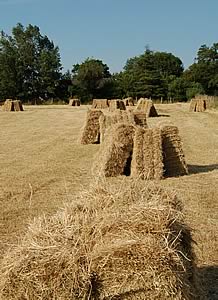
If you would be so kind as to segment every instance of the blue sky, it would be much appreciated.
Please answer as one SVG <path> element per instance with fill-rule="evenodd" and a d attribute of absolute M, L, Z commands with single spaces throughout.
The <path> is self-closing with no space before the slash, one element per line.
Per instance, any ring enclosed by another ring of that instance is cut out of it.
<path fill-rule="evenodd" d="M 46 34 L 59 47 L 64 70 L 71 69 L 72 65 L 81 62 L 88 57 L 92 57 L 100 59 L 109 66 L 111 72 L 121 71 L 128 58 L 142 54 L 147 44 L 151 50 L 171 52 L 182 60 L 186 68 L 193 63 L 197 51 L 202 44 L 213 45 L 211 44 L 218 41 L 218 0 L 0 0 L 0 29 L 10 34 L 13 26 L 20 22 L 25 26 L 30 24 L 39 26 L 42 34 Z"/>

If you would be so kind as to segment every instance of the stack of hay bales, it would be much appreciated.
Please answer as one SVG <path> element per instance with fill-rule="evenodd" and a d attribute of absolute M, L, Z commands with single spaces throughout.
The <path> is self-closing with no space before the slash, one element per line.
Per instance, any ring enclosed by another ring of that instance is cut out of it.
<path fill-rule="evenodd" d="M 105 109 L 109 108 L 109 101 L 106 99 L 93 99 L 92 105 L 92 109 Z"/>
<path fill-rule="evenodd" d="M 131 111 L 121 110 L 116 110 L 116 111 L 109 113 L 105 113 L 101 115 L 99 120 L 100 122 L 100 138 L 101 144 L 104 140 L 105 135 L 112 125 L 116 124 L 117 123 L 123 123 L 127 124 L 138 125 L 143 127 L 147 127 L 147 124 L 145 115 L 142 115 Z"/>
<path fill-rule="evenodd" d="M 157 117 L 158 115 L 158 114 L 156 110 L 154 105 L 153 104 L 152 100 L 151 100 L 144 98 L 140 98 L 137 103 L 136 108 L 136 110 L 144 111 L 142 112 L 146 113 L 147 118 L 148 117 Z"/>
<path fill-rule="evenodd" d="M 100 126 L 99 119 L 102 114 L 103 114 L 101 110 L 89 110 L 87 113 L 86 121 L 83 131 L 81 139 L 81 143 L 84 144 L 93 144 L 100 143 Z"/>
<path fill-rule="evenodd" d="M 125 106 L 134 106 L 134 101 L 132 97 L 128 97 L 124 99 L 122 99 L 122 100 Z"/>
<path fill-rule="evenodd" d="M 160 128 L 154 128 L 150 129 L 141 127 L 132 123 L 119 123 L 115 126 L 111 126 L 104 134 L 104 141 L 101 146 L 94 165 L 93 171 L 98 174 L 100 173 L 107 177 L 110 177 L 122 175 L 130 175 L 133 177 L 144 179 L 161 179 L 164 177 L 187 175 L 188 171 L 182 147 L 182 143 L 176 126 L 163 126 Z M 101 163 L 99 165 L 99 159 Z"/>
<path fill-rule="evenodd" d="M 95 162 L 93 166 L 93 171 L 95 174 L 102 175 L 107 176 L 105 177 L 124 175 L 130 175 L 130 169 L 132 156 L 133 146 L 133 139 L 135 131 L 135 127 L 130 124 L 118 123 L 110 127 L 110 131 L 104 138 L 104 142 L 101 146 L 96 158 Z"/>
<path fill-rule="evenodd" d="M 190 112 L 204 112 L 205 110 L 213 108 L 215 105 L 215 98 L 211 96 L 203 95 L 198 95 L 191 99 L 189 109 Z"/>
<path fill-rule="evenodd" d="M 23 111 L 23 107 L 21 101 L 19 100 L 6 99 L 6 100 L 2 108 L 3 111 Z"/>
<path fill-rule="evenodd" d="M 132 111 L 131 115 L 133 116 L 134 122 L 135 124 L 140 126 L 143 127 L 147 127 L 147 117 L 146 113 L 139 111 Z"/>
<path fill-rule="evenodd" d="M 139 177 L 142 179 L 163 179 L 163 163 L 162 150 L 161 135 L 161 131 L 159 128 L 151 129 L 146 129 L 137 127 L 135 132 L 133 153 L 131 167 L 131 177 Z"/>
<path fill-rule="evenodd" d="M 109 100 L 109 109 L 110 111 L 121 110 L 126 110 L 126 109 L 125 105 L 123 101 L 119 99 L 112 99 L 114 100 Z"/>
<path fill-rule="evenodd" d="M 182 144 L 181 139 L 179 135 L 178 128 L 175 126 L 170 126 L 166 125 L 161 127 L 162 144 L 163 158 L 164 170 L 164 174 L 166 177 L 173 176 L 187 175 L 188 174 L 188 170 L 185 159 Z"/>
<path fill-rule="evenodd" d="M 69 106 L 80 106 L 81 104 L 80 100 L 78 99 L 70 99 L 69 102 Z"/>
<path fill-rule="evenodd" d="M 76 299 L 111 299 L 132 300 L 136 299 L 187 300 L 200 299 L 196 278 L 195 258 L 192 248 L 192 240 L 190 230 L 184 223 L 180 202 L 175 195 L 157 187 L 143 185 L 138 181 L 122 180 L 122 190 L 119 183 L 114 185 L 107 183 L 93 187 L 91 191 L 86 191 L 68 205 L 53 216 L 36 219 L 30 226 L 21 243 L 8 251 L 1 262 L 0 295 L 1 300 L 18 299 L 59 299 L 63 300 Z"/>

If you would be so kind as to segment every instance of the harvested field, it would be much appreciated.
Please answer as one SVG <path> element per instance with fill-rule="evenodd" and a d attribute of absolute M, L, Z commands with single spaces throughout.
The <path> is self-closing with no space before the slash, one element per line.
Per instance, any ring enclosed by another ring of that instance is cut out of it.
<path fill-rule="evenodd" d="M 90 171 L 100 145 L 82 145 L 77 142 L 80 136 L 80 132 L 86 118 L 87 106 L 81 106 L 76 110 L 72 110 L 67 106 L 24 106 L 25 115 L 18 112 L 10 113 L 0 111 L 0 126 L 1 130 L 0 141 L 0 236 L 1 255 L 11 246 L 20 241 L 20 237 L 26 230 L 27 224 L 32 221 L 34 217 L 53 214 L 56 210 L 63 206 L 63 202 L 71 203 L 77 194 L 89 185 L 93 178 Z M 157 125 L 157 121 L 166 120 L 177 126 L 183 142 L 183 149 L 190 174 L 176 178 L 171 177 L 161 181 L 160 185 L 170 191 L 174 190 L 183 202 L 186 222 L 193 230 L 193 237 L 196 242 L 194 247 L 197 257 L 197 265 L 201 278 L 201 284 L 207 295 L 207 300 L 216 300 L 218 296 L 217 280 L 218 276 L 218 256 L 217 252 L 218 246 L 218 197 L 217 193 L 218 179 L 218 111 L 207 111 L 202 114 L 189 114 L 189 104 L 178 103 L 155 105 L 161 117 L 147 119 L 148 125 L 152 127 Z M 110 178 L 111 183 L 119 180 L 121 189 L 123 177 Z"/>

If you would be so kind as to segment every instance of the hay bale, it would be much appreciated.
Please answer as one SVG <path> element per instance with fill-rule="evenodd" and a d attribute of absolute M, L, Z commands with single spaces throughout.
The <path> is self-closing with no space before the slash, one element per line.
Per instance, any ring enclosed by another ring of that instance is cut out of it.
<path fill-rule="evenodd" d="M 139 177 L 142 179 L 163 179 L 163 164 L 162 149 L 161 130 L 157 128 L 153 129 L 146 129 L 137 127 L 135 132 L 134 141 L 133 153 L 131 167 L 131 177 Z"/>
<path fill-rule="evenodd" d="M 70 99 L 69 102 L 69 106 L 80 106 L 81 104 L 79 99 Z"/>
<path fill-rule="evenodd" d="M 195 97 L 191 99 L 189 109 L 189 111 L 194 112 L 203 112 L 208 109 L 211 109 L 215 107 L 215 97 L 211 96 L 203 95 L 196 95 Z"/>
<path fill-rule="evenodd" d="M 158 187 L 146 186 L 139 181 L 135 182 L 122 180 L 122 190 L 119 183 L 114 185 L 107 183 L 96 186 L 77 197 L 66 207 L 51 217 L 43 217 L 35 220 L 30 226 L 21 243 L 8 251 L 1 262 L 0 293 L 1 300 L 17 299 L 59 299 L 63 300 L 74 299 L 95 299 L 104 300 L 108 299 L 133 300 L 137 299 L 186 300 L 200 299 L 199 288 L 196 283 L 195 259 L 192 249 L 192 242 L 190 230 L 184 223 L 183 215 L 181 211 L 181 204 L 174 195 Z"/>
<path fill-rule="evenodd" d="M 135 113 L 130 112 L 132 111 L 121 110 L 117 110 L 109 113 L 103 112 L 105 113 L 101 115 L 99 119 L 100 125 L 100 142 L 102 143 L 104 140 L 104 138 L 108 130 L 110 130 L 110 127 L 115 124 L 120 123 L 131 124 L 136 125 L 140 122 L 137 120 L 136 121 Z M 145 119 L 143 123 L 146 128 L 147 125 L 146 120 Z"/>
<path fill-rule="evenodd" d="M 109 109 L 110 111 L 121 110 L 126 110 L 125 104 L 124 104 L 122 100 L 118 99 L 112 99 L 114 100 L 109 100 Z"/>
<path fill-rule="evenodd" d="M 110 131 L 105 136 L 104 142 L 101 146 L 98 154 L 97 154 L 95 162 L 93 168 L 94 173 L 103 175 L 107 177 L 112 177 L 122 175 L 130 175 L 130 168 L 132 156 L 133 146 L 133 138 L 135 130 L 134 126 L 130 124 L 118 123 L 110 127 Z"/>
<path fill-rule="evenodd" d="M 131 114 L 133 116 L 134 122 L 136 125 L 146 128 L 147 126 L 147 118 L 146 113 L 138 111 L 132 111 Z"/>
<path fill-rule="evenodd" d="M 86 120 L 85 126 L 84 126 L 82 135 L 81 140 L 81 144 L 93 144 L 100 143 L 100 126 L 99 119 L 102 114 L 103 114 L 101 110 L 88 110 Z"/>
<path fill-rule="evenodd" d="M 105 109 L 109 108 L 109 101 L 106 99 L 93 99 L 92 105 L 92 109 Z"/>
<path fill-rule="evenodd" d="M 122 99 L 122 100 L 125 106 L 134 106 L 134 101 L 132 97 L 128 97 L 124 99 Z"/>
<path fill-rule="evenodd" d="M 186 163 L 181 140 L 178 129 L 176 126 L 162 126 L 161 128 L 162 142 L 163 156 L 164 170 L 164 175 L 172 177 L 173 176 L 179 176 L 188 174 L 188 169 Z"/>
<path fill-rule="evenodd" d="M 6 100 L 2 108 L 3 111 L 23 111 L 23 109 L 22 102 L 19 100 L 6 99 Z"/>
<path fill-rule="evenodd" d="M 158 117 L 158 114 L 156 110 L 154 105 L 153 104 L 152 100 L 151 100 L 144 98 L 140 98 L 137 103 L 136 108 L 136 110 L 144 111 L 142 112 L 146 113 L 147 118 L 148 117 Z"/>

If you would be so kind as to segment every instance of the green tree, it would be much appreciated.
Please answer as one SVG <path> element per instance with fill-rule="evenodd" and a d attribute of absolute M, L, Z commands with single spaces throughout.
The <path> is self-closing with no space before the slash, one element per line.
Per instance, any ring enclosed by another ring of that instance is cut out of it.
<path fill-rule="evenodd" d="M 53 42 L 49 40 L 47 36 L 42 36 L 39 27 L 30 25 L 25 28 L 20 23 L 12 29 L 12 35 L 10 36 L 2 32 L 0 39 L 0 93 L 1 97 L 18 97 L 24 100 L 29 100 L 40 97 L 46 99 L 51 97 L 55 97 L 55 93 L 58 82 L 61 77 L 61 69 L 60 56 L 58 47 L 55 47 Z M 12 88 L 14 84 L 16 88 Z"/>
<path fill-rule="evenodd" d="M 100 60 L 92 58 L 87 58 L 83 63 L 74 65 L 72 71 L 72 79 L 73 87 L 75 91 L 81 98 L 84 101 L 90 100 L 94 98 L 109 97 L 112 91 L 113 79 L 110 73 L 107 65 Z"/>
<path fill-rule="evenodd" d="M 170 81 L 172 76 L 180 76 L 183 71 L 183 66 L 181 60 L 170 53 L 160 52 L 155 52 L 147 48 L 145 52 L 141 55 L 136 57 L 130 58 L 125 65 L 123 73 L 120 77 L 120 83 L 125 94 L 124 96 L 161 98 L 162 97 L 166 98 L 167 96 L 168 85 Z"/>

